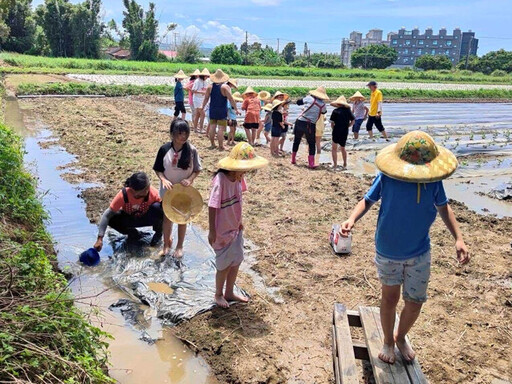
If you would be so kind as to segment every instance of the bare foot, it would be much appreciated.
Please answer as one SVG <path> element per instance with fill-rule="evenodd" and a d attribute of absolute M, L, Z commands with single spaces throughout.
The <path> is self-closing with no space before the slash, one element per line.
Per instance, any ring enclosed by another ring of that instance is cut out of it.
<path fill-rule="evenodd" d="M 170 247 L 164 247 L 158 254 L 159 257 L 163 257 L 167 255 L 169 253 L 170 249 Z"/>
<path fill-rule="evenodd" d="M 229 304 L 226 300 L 223 295 L 215 295 L 215 301 L 218 306 L 222 308 L 229 308 Z"/>
<path fill-rule="evenodd" d="M 249 298 L 239 295 L 234 294 L 230 295 L 225 295 L 225 299 L 229 301 L 236 301 L 240 302 L 245 303 L 249 302 Z"/>
<path fill-rule="evenodd" d="M 384 344 L 382 349 L 378 356 L 381 360 L 385 362 L 390 364 L 394 364 L 395 360 L 394 346 L 392 345 Z"/>
<path fill-rule="evenodd" d="M 173 257 L 178 258 L 182 258 L 183 256 L 183 248 L 176 248 L 173 254 Z"/>
<path fill-rule="evenodd" d="M 415 359 L 415 352 L 410 345 L 405 339 L 398 339 L 395 335 L 395 340 L 397 347 L 401 353 L 405 360 L 409 361 L 409 362 Z"/>

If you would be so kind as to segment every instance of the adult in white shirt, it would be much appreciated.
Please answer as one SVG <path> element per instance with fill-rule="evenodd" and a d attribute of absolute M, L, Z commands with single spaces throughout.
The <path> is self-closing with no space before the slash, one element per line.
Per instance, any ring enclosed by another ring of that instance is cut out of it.
<path fill-rule="evenodd" d="M 205 114 L 203 107 L 203 103 L 204 99 L 209 83 L 208 79 L 210 75 L 210 73 L 207 68 L 204 68 L 194 83 L 191 90 L 193 95 L 193 102 L 195 113 L 193 119 L 193 123 L 194 129 L 196 133 L 203 133 L 203 129 Z"/>

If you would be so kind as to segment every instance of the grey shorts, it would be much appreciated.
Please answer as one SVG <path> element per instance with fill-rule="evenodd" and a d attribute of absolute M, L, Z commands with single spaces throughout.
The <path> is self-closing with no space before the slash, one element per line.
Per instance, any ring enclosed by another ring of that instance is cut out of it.
<path fill-rule="evenodd" d="M 216 268 L 220 271 L 224 270 L 229 267 L 236 266 L 240 265 L 244 259 L 244 246 L 243 231 L 239 231 L 237 236 L 232 243 L 225 247 L 219 250 L 214 250 L 216 255 Z"/>
<path fill-rule="evenodd" d="M 379 279 L 382 284 L 387 286 L 402 285 L 402 295 L 405 300 L 420 303 L 426 302 L 427 298 L 427 289 L 430 276 L 431 262 L 431 254 L 429 250 L 425 253 L 416 257 L 404 260 L 396 260 L 385 257 L 377 253 L 375 259 Z"/>

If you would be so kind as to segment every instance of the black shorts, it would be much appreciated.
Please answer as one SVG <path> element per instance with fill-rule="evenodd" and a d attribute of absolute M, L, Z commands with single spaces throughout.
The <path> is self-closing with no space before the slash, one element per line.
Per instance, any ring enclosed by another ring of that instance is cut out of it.
<path fill-rule="evenodd" d="M 271 131 L 271 137 L 277 137 L 277 138 L 281 137 L 282 130 L 281 127 L 276 127 L 272 126 Z"/>
<path fill-rule="evenodd" d="M 341 145 L 339 146 L 345 147 L 348 136 L 348 126 L 347 128 L 335 129 L 333 130 L 332 135 L 332 141 L 336 144 Z"/>
<path fill-rule="evenodd" d="M 379 132 L 383 132 L 385 129 L 382 123 L 382 118 L 378 116 L 369 116 L 368 119 L 366 126 L 367 131 L 372 131 L 373 127 L 374 123 Z"/>
<path fill-rule="evenodd" d="M 177 117 L 181 111 L 181 113 L 186 113 L 186 108 L 185 110 L 184 102 L 178 102 L 180 101 L 176 102 L 175 103 L 175 107 L 174 116 Z"/>
<path fill-rule="evenodd" d="M 229 127 L 233 127 L 236 128 L 237 126 L 237 120 L 235 119 L 228 119 L 227 124 Z"/>
<path fill-rule="evenodd" d="M 258 129 L 259 127 L 259 123 L 245 123 L 245 121 L 243 125 L 245 129 Z"/>

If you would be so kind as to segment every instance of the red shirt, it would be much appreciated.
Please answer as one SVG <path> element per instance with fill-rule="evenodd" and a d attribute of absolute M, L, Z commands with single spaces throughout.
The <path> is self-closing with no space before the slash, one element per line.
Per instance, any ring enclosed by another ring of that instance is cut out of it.
<path fill-rule="evenodd" d="M 260 117 L 261 103 L 258 97 L 247 97 L 243 102 L 242 106 L 242 110 L 246 111 L 245 120 L 243 120 L 247 123 L 260 123 Z"/>
<path fill-rule="evenodd" d="M 117 212 L 121 210 L 131 215 L 132 214 L 138 216 L 144 215 L 148 210 L 153 203 L 161 201 L 158 190 L 151 186 L 146 201 L 146 196 L 138 199 L 134 197 L 134 192 L 131 188 L 127 187 L 125 189 L 127 194 L 128 202 L 125 202 L 122 190 L 115 196 L 110 205 L 110 209 L 115 212 Z"/>

